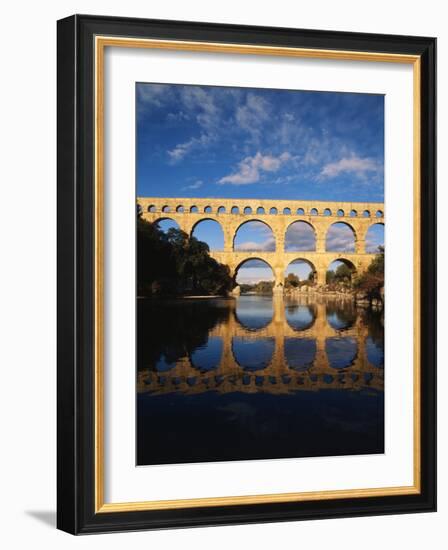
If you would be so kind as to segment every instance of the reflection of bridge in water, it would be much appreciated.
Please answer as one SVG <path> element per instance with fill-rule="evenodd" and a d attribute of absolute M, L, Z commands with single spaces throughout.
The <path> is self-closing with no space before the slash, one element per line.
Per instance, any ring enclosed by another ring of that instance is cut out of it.
<path fill-rule="evenodd" d="M 358 390 L 369 388 L 382 391 L 384 387 L 384 370 L 372 364 L 369 360 L 366 347 L 368 328 L 364 323 L 362 317 L 358 314 L 351 325 L 343 329 L 333 328 L 327 318 L 327 303 L 300 297 L 295 301 L 288 300 L 288 306 L 312 306 L 315 312 L 314 320 L 301 330 L 293 328 L 288 322 L 286 313 L 285 302 L 282 297 L 274 297 L 272 301 L 273 307 L 272 319 L 265 327 L 254 330 L 242 324 L 238 319 L 238 299 L 230 302 L 231 313 L 226 321 L 217 325 L 209 333 L 209 338 L 221 339 L 222 351 L 220 360 L 216 367 L 204 372 L 195 366 L 191 356 L 185 356 L 178 360 L 169 372 L 156 372 L 150 369 L 145 369 L 138 372 L 137 388 L 139 393 L 165 394 L 175 392 L 186 394 L 195 394 L 211 391 L 222 393 L 236 392 L 255 393 L 260 392 L 284 394 L 299 390 L 341 389 Z M 250 344 L 261 339 L 268 339 L 273 342 L 273 353 L 265 367 L 254 372 L 239 363 L 235 355 L 234 344 L 236 340 Z M 284 347 L 289 342 L 311 341 L 315 342 L 315 353 L 312 362 L 304 368 L 296 369 L 288 364 L 288 357 Z M 332 341 L 340 341 L 344 339 L 356 341 L 356 351 L 347 364 L 339 368 L 332 366 L 328 351 L 328 343 Z"/>

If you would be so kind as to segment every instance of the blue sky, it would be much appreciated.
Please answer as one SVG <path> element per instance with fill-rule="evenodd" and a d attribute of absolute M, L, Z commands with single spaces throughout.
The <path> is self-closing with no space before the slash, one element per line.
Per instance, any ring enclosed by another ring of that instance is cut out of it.
<path fill-rule="evenodd" d="M 137 143 L 137 194 L 145 196 L 246 198 L 382 202 L 384 198 L 384 99 L 382 95 L 177 85 L 138 83 L 136 89 Z M 247 224 L 234 243 L 240 249 L 272 250 L 272 237 L 262 224 Z M 219 248 L 222 237 L 218 226 L 203 221 L 194 235 L 214 248 Z M 329 250 L 341 245 L 349 251 L 352 236 L 341 226 L 333 228 L 329 241 Z M 309 232 L 304 224 L 293 228 L 286 242 L 287 249 L 311 241 Z M 375 229 L 370 237 L 371 249 L 382 243 L 382 229 Z M 298 273 L 306 277 L 306 268 L 302 266 Z M 253 267 L 252 278 L 257 268 L 260 276 L 260 267 Z"/>
<path fill-rule="evenodd" d="M 296 199 L 305 200 L 384 201 L 384 103 L 382 95 L 218 87 L 152 84 L 140 83 L 136 87 L 137 113 L 137 194 L 151 196 L 174 196 Z"/>

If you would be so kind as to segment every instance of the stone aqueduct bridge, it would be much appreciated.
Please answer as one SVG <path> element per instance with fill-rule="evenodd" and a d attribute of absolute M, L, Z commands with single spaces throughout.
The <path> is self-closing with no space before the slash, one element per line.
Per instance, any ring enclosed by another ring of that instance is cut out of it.
<path fill-rule="evenodd" d="M 298 259 L 306 260 L 314 270 L 316 283 L 322 286 L 326 281 L 326 273 L 333 260 L 341 260 L 354 270 L 361 272 L 371 263 L 372 254 L 366 252 L 365 245 L 367 232 L 370 226 L 376 224 L 384 224 L 384 203 L 331 202 L 313 201 L 235 199 L 172 198 L 138 197 L 137 203 L 144 219 L 151 222 L 167 219 L 175 220 L 184 232 L 191 234 L 198 223 L 204 220 L 215 220 L 220 224 L 224 235 L 224 249 L 220 251 L 211 251 L 211 256 L 220 262 L 229 266 L 232 276 L 235 276 L 240 266 L 247 260 L 253 258 L 264 260 L 273 270 L 276 287 L 282 288 L 286 268 L 291 262 Z M 234 250 L 234 239 L 239 228 L 248 221 L 261 221 L 271 228 L 275 239 L 275 252 Z M 290 252 L 285 250 L 285 238 L 288 227 L 295 221 L 304 221 L 313 228 L 315 235 L 315 250 Z M 326 237 L 330 226 L 337 222 L 343 222 L 353 230 L 355 242 L 355 252 L 334 252 L 326 250 Z"/>
<path fill-rule="evenodd" d="M 384 371 L 369 362 L 366 347 L 368 330 L 359 314 L 352 326 L 343 330 L 336 330 L 327 321 L 326 304 L 321 301 L 316 303 L 307 297 L 299 297 L 297 302 L 301 304 L 311 303 L 315 309 L 315 316 L 312 325 L 302 330 L 296 330 L 287 323 L 285 313 L 285 306 L 281 295 L 273 298 L 273 316 L 271 322 L 264 328 L 251 330 L 240 323 L 237 317 L 236 302 L 232 301 L 233 310 L 225 323 L 219 324 L 209 332 L 209 337 L 220 337 L 223 345 L 220 362 L 215 369 L 203 373 L 194 365 L 191 357 L 185 356 L 179 359 L 171 370 L 165 373 L 158 373 L 148 369 L 139 370 L 137 381 L 137 392 L 144 393 L 163 394 L 177 392 L 188 394 L 195 394 L 213 390 L 222 393 L 241 391 L 248 393 L 265 392 L 283 394 L 299 390 L 341 389 L 356 390 L 372 388 L 381 392 L 384 388 Z M 252 372 L 245 371 L 244 365 L 240 365 L 234 355 L 233 344 L 235 337 L 247 341 L 269 338 L 274 341 L 274 351 L 268 364 L 263 369 Z M 329 338 L 354 338 L 357 342 L 357 351 L 351 363 L 340 369 L 332 368 L 327 352 L 326 343 Z M 288 359 L 284 344 L 292 339 L 299 341 L 305 339 L 315 340 L 316 352 L 311 365 L 298 371 L 288 365 Z"/>

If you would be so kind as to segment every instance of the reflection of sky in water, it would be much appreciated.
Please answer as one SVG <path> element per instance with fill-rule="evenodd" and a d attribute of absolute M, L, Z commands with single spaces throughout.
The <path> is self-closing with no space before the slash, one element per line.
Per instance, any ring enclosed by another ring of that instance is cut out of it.
<path fill-rule="evenodd" d="M 357 354 L 357 343 L 355 339 L 350 337 L 342 338 L 333 337 L 333 338 L 326 338 L 326 351 L 330 366 L 333 368 L 338 369 L 350 366 Z"/>
<path fill-rule="evenodd" d="M 286 338 L 284 346 L 286 361 L 289 367 L 295 370 L 306 370 L 311 367 L 315 357 L 316 351 L 316 343 L 314 339 L 306 338 Z"/>
<path fill-rule="evenodd" d="M 270 362 L 275 346 L 275 342 L 273 338 L 260 338 L 256 340 L 235 337 L 232 341 L 232 347 L 234 356 L 237 363 L 245 370 L 254 371 L 266 368 Z"/>
<path fill-rule="evenodd" d="M 165 355 L 162 354 L 160 358 L 157 362 L 155 367 L 156 371 L 161 372 L 166 372 L 172 369 L 176 366 L 176 361 L 170 362 L 167 361 Z"/>
<path fill-rule="evenodd" d="M 310 306 L 304 305 L 288 305 L 285 312 L 287 321 L 290 326 L 295 330 L 303 330 L 307 329 L 311 327 L 314 321 L 314 317 L 313 312 Z"/>
<path fill-rule="evenodd" d="M 368 360 L 370 363 L 377 367 L 384 368 L 384 347 L 374 342 L 374 340 L 369 336 L 366 340 L 366 349 Z"/>
<path fill-rule="evenodd" d="M 273 309 L 272 298 L 268 296 L 264 297 L 258 296 L 242 296 L 237 300 L 236 309 L 236 315 L 240 323 L 247 328 L 251 330 L 256 330 L 265 327 L 271 322 L 273 315 Z"/>
<path fill-rule="evenodd" d="M 336 330 L 343 330 L 348 328 L 353 325 L 353 320 L 349 317 L 345 317 L 338 312 L 334 311 L 330 312 L 327 311 L 327 320 L 330 326 Z"/>
<path fill-rule="evenodd" d="M 191 356 L 191 361 L 194 367 L 202 371 L 212 370 L 218 367 L 221 359 L 223 345 L 221 337 L 210 337 L 205 345 L 196 349 Z"/>

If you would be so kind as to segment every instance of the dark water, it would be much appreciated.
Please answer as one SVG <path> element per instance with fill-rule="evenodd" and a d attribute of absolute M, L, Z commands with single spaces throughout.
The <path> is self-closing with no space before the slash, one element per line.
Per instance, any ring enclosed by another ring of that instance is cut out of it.
<path fill-rule="evenodd" d="M 237 299 L 138 300 L 137 377 L 137 465 L 211 461 L 382 453 L 384 449 L 384 341 L 382 313 L 355 308 L 351 301 L 302 297 L 242 296 Z"/>

